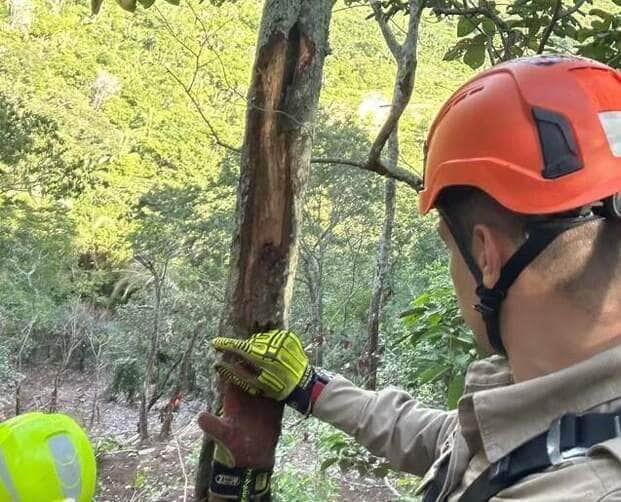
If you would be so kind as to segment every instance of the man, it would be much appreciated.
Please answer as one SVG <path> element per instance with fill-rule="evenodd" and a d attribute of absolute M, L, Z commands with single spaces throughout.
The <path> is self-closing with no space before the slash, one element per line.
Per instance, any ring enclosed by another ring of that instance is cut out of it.
<path fill-rule="evenodd" d="M 425 186 L 419 198 L 422 214 L 436 208 L 440 215 L 439 230 L 451 257 L 451 273 L 462 315 L 472 329 L 481 348 L 492 356 L 471 365 L 457 413 L 425 409 L 406 393 L 391 389 L 375 392 L 363 391 L 341 377 L 324 378 L 310 368 L 297 337 L 289 332 L 275 331 L 256 335 L 247 340 L 215 339 L 215 348 L 229 355 L 219 364 L 220 375 L 245 391 L 285 401 L 305 413 L 310 413 L 350 434 L 375 454 L 388 458 L 396 469 L 424 476 L 421 488 L 425 501 L 621 501 L 621 196 L 621 76 L 615 70 L 590 60 L 567 57 L 539 57 L 513 61 L 485 71 L 460 88 L 446 103 L 431 127 L 426 151 Z M 233 449 L 216 430 L 214 416 L 202 415 L 199 423 L 219 441 L 220 461 Z M 226 476 L 227 467 L 216 463 L 215 471 Z M 216 480 L 211 487 L 218 494 L 221 487 Z"/>

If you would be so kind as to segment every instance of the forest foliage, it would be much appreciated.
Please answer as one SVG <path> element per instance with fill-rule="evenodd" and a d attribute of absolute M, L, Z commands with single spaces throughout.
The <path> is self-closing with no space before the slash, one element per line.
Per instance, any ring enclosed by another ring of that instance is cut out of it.
<path fill-rule="evenodd" d="M 0 281 L 0 374 L 12 383 L 16 400 L 27 366 L 44 361 L 54 367 L 59 381 L 68 367 L 109 369 L 108 396 L 133 402 L 139 397 L 154 330 L 158 333 L 153 383 L 146 391 L 149 398 L 168 392 L 179 369 L 179 357 L 201 322 L 188 371 L 188 391 L 199 397 L 208 386 L 208 341 L 216 332 L 222 306 L 235 203 L 248 80 L 260 17 L 260 4 L 254 0 L 196 3 L 119 1 L 129 14 L 107 1 L 93 17 L 89 5 L 69 0 L 9 0 L 0 6 Z M 536 52 L 545 36 L 551 50 L 572 52 L 621 66 L 621 17 L 619 0 L 560 2 L 548 0 L 516 0 L 507 7 L 487 0 L 460 14 L 452 0 L 429 0 L 419 34 L 419 60 L 414 95 L 400 123 L 401 149 L 400 163 L 420 175 L 425 132 L 442 102 L 480 66 Z M 310 355 L 322 344 L 322 365 L 360 383 L 376 248 L 383 217 L 383 179 L 354 167 L 314 164 L 306 193 L 299 268 L 292 307 L 291 328 L 302 336 Z M 416 192 L 406 186 L 398 186 L 393 246 L 381 326 L 380 385 L 394 384 L 420 393 L 438 405 L 454 407 L 463 389 L 463 371 L 477 354 L 471 337 L 459 315 L 448 278 L 446 253 L 436 233 L 434 217 L 418 217 Z M 364 1 L 336 2 L 315 135 L 314 156 L 364 160 L 390 101 L 395 70 L 392 58 Z M 383 12 L 397 30 L 404 26 L 405 0 L 382 1 Z M 323 340 L 312 338 L 320 301 Z M 345 458 L 346 445 L 328 446 Z M 545 29 L 556 16 L 560 24 L 548 33 Z"/>

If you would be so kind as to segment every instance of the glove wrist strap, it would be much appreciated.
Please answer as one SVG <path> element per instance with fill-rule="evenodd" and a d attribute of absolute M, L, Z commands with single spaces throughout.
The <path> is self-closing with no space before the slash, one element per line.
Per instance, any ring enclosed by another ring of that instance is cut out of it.
<path fill-rule="evenodd" d="M 302 414 L 307 416 L 312 412 L 312 407 L 319 396 L 325 385 L 329 382 L 329 378 L 325 375 L 317 372 L 309 365 L 306 370 L 301 381 L 294 389 L 285 402 L 290 406 Z"/>
<path fill-rule="evenodd" d="M 235 467 L 229 467 L 215 460 L 212 465 L 212 473 L 210 487 L 210 492 L 215 495 L 222 498 L 234 501 L 245 502 L 256 502 L 260 501 L 262 496 L 268 493 L 270 489 L 270 480 L 273 470 Z"/>

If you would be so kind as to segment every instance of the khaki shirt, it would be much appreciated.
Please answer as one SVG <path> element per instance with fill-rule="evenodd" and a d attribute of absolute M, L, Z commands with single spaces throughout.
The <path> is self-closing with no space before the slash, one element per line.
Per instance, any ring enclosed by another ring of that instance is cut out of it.
<path fill-rule="evenodd" d="M 525 442 L 549 429 L 554 420 L 568 413 L 607 412 L 621 410 L 621 345 L 571 367 L 529 381 L 514 383 L 506 359 L 496 356 L 473 363 L 467 372 L 465 393 L 459 402 L 458 411 L 448 412 L 421 407 L 408 393 L 392 388 L 376 392 L 362 390 L 342 377 L 335 377 L 325 388 L 314 406 L 313 415 L 351 435 L 374 454 L 388 459 L 394 468 L 424 477 L 421 489 L 435 476 L 439 465 L 447 456 L 449 460 L 448 476 L 438 501 L 456 502 L 467 486 L 492 463 L 497 461 Z M 590 449 L 586 456 L 569 459 L 544 471 L 528 476 L 494 496 L 490 501 L 573 502 L 581 501 L 621 502 L 621 436 L 597 445 Z"/>

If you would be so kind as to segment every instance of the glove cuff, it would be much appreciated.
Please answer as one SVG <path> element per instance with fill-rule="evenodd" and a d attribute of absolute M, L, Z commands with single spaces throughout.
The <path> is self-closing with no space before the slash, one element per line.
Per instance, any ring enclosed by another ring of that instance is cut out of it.
<path fill-rule="evenodd" d="M 295 409 L 302 414 L 306 416 L 310 415 L 313 406 L 318 397 L 325 386 L 330 381 L 329 377 L 322 373 L 318 373 L 310 364 L 306 369 L 300 382 L 285 401 L 285 403 Z"/>
<path fill-rule="evenodd" d="M 212 471 L 210 487 L 210 493 L 222 498 L 242 502 L 259 501 L 261 497 L 269 492 L 272 470 L 234 467 L 229 467 L 215 460 L 212 465 Z"/>

